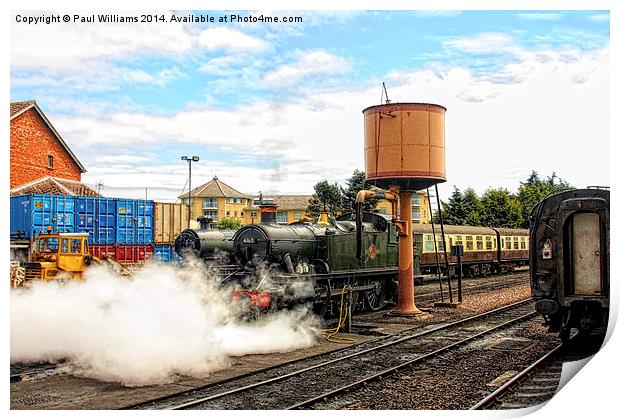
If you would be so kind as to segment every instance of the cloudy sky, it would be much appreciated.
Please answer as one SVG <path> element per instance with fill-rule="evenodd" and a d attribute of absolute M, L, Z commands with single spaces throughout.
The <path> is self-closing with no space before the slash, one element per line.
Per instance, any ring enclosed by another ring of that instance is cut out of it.
<path fill-rule="evenodd" d="M 546 176 L 554 172 L 576 186 L 609 185 L 610 24 L 608 11 L 286 11 L 247 11 L 155 12 L 165 23 L 73 23 L 29 24 L 16 21 L 25 17 L 64 15 L 62 10 L 42 13 L 13 11 L 10 29 L 10 101 L 36 100 L 88 171 L 82 178 L 88 184 L 104 184 L 104 195 L 144 197 L 146 188 L 151 199 L 174 200 L 186 186 L 189 170 L 180 155 L 200 155 L 200 161 L 193 165 L 192 186 L 198 186 L 216 176 L 242 192 L 311 193 L 313 185 L 321 179 L 342 183 L 355 169 L 363 169 L 363 108 L 381 103 L 383 81 L 392 102 L 431 102 L 446 106 L 446 162 L 448 182 L 440 186 L 440 195 L 447 198 L 454 184 L 462 189 L 471 186 L 480 194 L 490 187 L 505 187 L 514 192 L 533 169 Z M 220 16 L 301 17 L 301 23 L 219 23 Z M 214 23 L 171 23 L 172 16 L 214 16 Z M 100 10 L 80 15 L 139 16 L 149 11 L 105 12 Z"/>

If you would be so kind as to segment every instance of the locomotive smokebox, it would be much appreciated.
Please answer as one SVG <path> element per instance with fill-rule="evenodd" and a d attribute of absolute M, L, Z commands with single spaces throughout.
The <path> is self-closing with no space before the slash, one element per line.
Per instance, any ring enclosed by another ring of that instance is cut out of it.
<path fill-rule="evenodd" d="M 446 108 L 440 105 L 424 103 L 389 103 L 369 107 L 363 110 L 365 143 L 364 147 L 366 176 L 369 183 L 385 189 L 397 186 L 402 191 L 412 191 L 421 190 L 446 180 L 445 171 L 445 116 Z"/>

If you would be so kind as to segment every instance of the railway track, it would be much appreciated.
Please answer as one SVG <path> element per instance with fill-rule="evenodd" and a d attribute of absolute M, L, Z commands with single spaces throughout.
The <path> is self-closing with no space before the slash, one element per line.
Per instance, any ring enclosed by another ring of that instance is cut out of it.
<path fill-rule="evenodd" d="M 517 409 L 531 407 L 546 402 L 554 396 L 559 385 L 562 371 L 563 363 L 574 360 L 579 360 L 590 356 L 598 351 L 604 337 L 604 332 L 598 339 L 575 333 L 570 340 L 551 349 L 547 353 L 512 377 L 511 379 L 471 407 L 470 410 L 486 410 Z"/>
<path fill-rule="evenodd" d="M 42 363 L 38 364 L 26 363 L 18 363 L 10 365 L 10 381 L 11 383 L 40 378 L 48 376 L 54 372 L 58 366 L 58 364 L 52 363 Z M 59 361 L 59 363 L 63 363 L 64 361 Z"/>
<path fill-rule="evenodd" d="M 124 408 L 134 409 L 289 409 L 310 407 L 318 401 L 338 395 L 365 383 L 377 380 L 467 344 L 475 340 L 533 318 L 537 314 L 531 310 L 531 300 L 529 299 L 455 322 L 430 327 L 417 332 L 406 331 L 402 333 L 376 339 L 334 352 L 310 357 L 272 368 L 202 387 L 147 401 Z"/>

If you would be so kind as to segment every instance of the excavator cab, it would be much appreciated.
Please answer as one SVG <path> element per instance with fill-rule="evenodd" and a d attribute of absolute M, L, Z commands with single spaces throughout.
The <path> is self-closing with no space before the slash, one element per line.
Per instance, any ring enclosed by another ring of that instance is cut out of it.
<path fill-rule="evenodd" d="M 39 234 L 34 243 L 34 254 L 31 262 L 25 263 L 26 275 L 26 280 L 37 279 L 43 280 L 74 279 L 80 280 L 86 267 L 92 260 L 88 246 L 88 233 L 53 233 L 49 232 L 45 234 Z"/>

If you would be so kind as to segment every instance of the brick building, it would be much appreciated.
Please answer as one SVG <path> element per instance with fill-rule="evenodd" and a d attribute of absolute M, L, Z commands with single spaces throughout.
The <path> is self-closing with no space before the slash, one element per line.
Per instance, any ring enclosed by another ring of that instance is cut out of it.
<path fill-rule="evenodd" d="M 55 129 L 34 100 L 24 102 L 14 102 L 10 104 L 10 189 L 48 176 L 77 181 L 81 181 L 81 176 L 86 170 L 60 135 Z"/>

